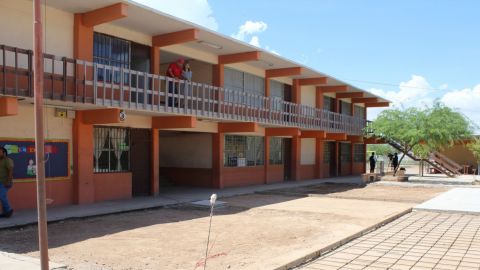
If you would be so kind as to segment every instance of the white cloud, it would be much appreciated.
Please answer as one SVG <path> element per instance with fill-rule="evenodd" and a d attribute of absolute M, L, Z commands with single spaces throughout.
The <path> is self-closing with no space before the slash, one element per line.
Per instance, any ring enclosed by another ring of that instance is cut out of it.
<path fill-rule="evenodd" d="M 253 21 L 247 20 L 245 23 L 240 26 L 238 32 L 236 33 L 231 36 L 235 38 L 244 41 L 250 35 L 251 35 L 263 32 L 267 30 L 268 26 L 265 22 L 261 21 Z"/>
<path fill-rule="evenodd" d="M 260 46 L 259 37 L 257 36 L 252 36 L 250 42 L 249 40 L 249 44 L 250 44 L 257 47 L 262 47 Z"/>
<path fill-rule="evenodd" d="M 213 30 L 218 30 L 218 24 L 216 20 L 213 16 L 213 12 L 211 7 L 207 0 L 177 0 L 173 1 L 169 0 L 133 0 L 142 4 L 166 13 L 203 26 Z"/>
<path fill-rule="evenodd" d="M 480 111 L 479 107 L 480 101 L 480 84 L 478 84 L 472 88 L 468 88 L 460 90 L 451 91 L 445 94 L 441 99 L 444 104 L 450 107 L 457 109 L 469 118 L 478 125 L 480 125 Z"/>
<path fill-rule="evenodd" d="M 399 83 L 399 91 L 386 91 L 382 89 L 374 88 L 368 90 L 372 93 L 379 96 L 387 99 L 392 102 L 391 106 L 396 107 L 404 108 L 413 107 L 423 107 L 432 103 L 434 99 L 431 95 L 436 91 L 424 77 L 417 75 L 412 75 L 409 81 Z M 380 112 L 387 108 L 372 108 L 368 110 L 368 115 L 367 113 L 369 119 L 375 119 Z"/>
<path fill-rule="evenodd" d="M 441 90 L 445 90 L 448 89 L 449 85 L 448 87 L 448 84 L 445 83 L 439 86 L 440 91 Z"/>
<path fill-rule="evenodd" d="M 237 33 L 230 35 L 234 38 L 243 41 L 248 41 L 249 44 L 257 47 L 262 48 L 259 35 L 264 32 L 269 28 L 266 22 L 260 21 L 255 21 L 247 20 L 244 24 L 240 25 Z M 268 46 L 265 46 L 264 49 L 274 54 L 280 55 L 278 52 L 272 49 Z"/>

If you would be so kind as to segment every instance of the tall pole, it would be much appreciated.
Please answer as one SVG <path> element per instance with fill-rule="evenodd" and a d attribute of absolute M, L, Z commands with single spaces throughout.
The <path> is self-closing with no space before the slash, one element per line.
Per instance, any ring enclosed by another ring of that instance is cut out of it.
<path fill-rule="evenodd" d="M 35 145 L 37 168 L 36 176 L 37 184 L 37 200 L 38 222 L 39 245 L 41 265 L 41 270 L 49 270 L 48 251 L 48 238 L 47 227 L 46 204 L 45 181 L 44 147 L 44 125 L 43 121 L 44 117 L 43 106 L 43 80 L 44 76 L 43 47 L 43 38 L 41 10 L 41 4 L 40 0 L 34 0 L 34 78 L 34 96 L 35 118 Z"/>

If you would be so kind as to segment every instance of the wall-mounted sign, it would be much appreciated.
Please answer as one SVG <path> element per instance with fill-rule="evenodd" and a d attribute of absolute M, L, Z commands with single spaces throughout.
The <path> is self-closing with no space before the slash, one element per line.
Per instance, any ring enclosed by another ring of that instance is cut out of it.
<path fill-rule="evenodd" d="M 20 139 L 22 140 L 0 138 L 0 145 L 6 148 L 8 153 L 8 157 L 14 161 L 14 180 L 33 180 L 36 178 L 37 164 L 35 157 L 35 141 L 32 139 Z M 69 178 L 70 174 L 69 163 L 69 142 L 62 140 L 47 140 L 45 143 L 45 173 L 47 179 L 65 178 Z"/>

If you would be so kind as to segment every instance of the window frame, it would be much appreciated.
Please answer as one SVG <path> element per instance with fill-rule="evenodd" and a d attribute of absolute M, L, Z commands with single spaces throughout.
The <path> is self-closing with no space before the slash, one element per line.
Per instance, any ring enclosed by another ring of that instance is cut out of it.
<path fill-rule="evenodd" d="M 131 166 L 130 162 L 131 158 L 131 145 L 130 128 L 105 126 L 93 126 L 93 173 L 120 173 L 131 172 Z M 127 148 L 121 150 L 115 149 L 114 142 L 115 140 L 119 140 L 118 136 L 122 133 L 120 132 L 125 132 L 125 135 L 123 139 L 125 145 L 120 146 Z M 108 162 L 101 162 L 100 160 L 105 153 L 108 157 Z M 108 164 L 108 168 L 100 167 L 103 164 Z M 116 135 L 112 140 L 112 131 Z M 116 157 L 119 151 L 121 151 L 120 157 Z M 112 161 L 112 154 L 116 158 Z M 128 168 L 123 168 L 124 164 L 126 164 Z M 112 162 L 116 163 L 114 167 Z M 103 139 L 100 143 L 99 139 Z M 126 158 L 126 160 L 122 160 L 122 158 Z M 106 148 L 105 145 L 109 145 Z"/>
<path fill-rule="evenodd" d="M 252 136 L 230 135 L 224 135 L 224 142 L 223 165 L 225 168 L 244 167 L 250 167 L 265 166 L 265 138 L 261 136 Z M 239 166 L 238 158 L 245 158 L 245 166 Z"/>

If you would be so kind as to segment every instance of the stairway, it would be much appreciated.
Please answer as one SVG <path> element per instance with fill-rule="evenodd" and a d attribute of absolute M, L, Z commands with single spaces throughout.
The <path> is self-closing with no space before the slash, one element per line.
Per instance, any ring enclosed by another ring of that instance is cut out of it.
<path fill-rule="evenodd" d="M 444 155 L 438 152 L 432 152 L 428 158 L 423 160 L 439 171 L 449 177 L 455 177 L 459 175 L 459 171 L 463 168 L 455 162 Z M 421 159 L 414 155 L 414 153 L 410 151 L 405 153 L 405 149 L 398 143 L 392 140 L 385 140 L 387 143 L 399 151 L 406 154 L 407 156 L 416 161 L 420 161 Z"/>

